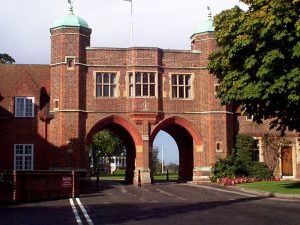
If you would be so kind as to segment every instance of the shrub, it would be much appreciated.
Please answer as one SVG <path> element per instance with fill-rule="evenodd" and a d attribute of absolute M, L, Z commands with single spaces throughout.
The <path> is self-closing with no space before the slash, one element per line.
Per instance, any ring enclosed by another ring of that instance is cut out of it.
<path fill-rule="evenodd" d="M 254 139 L 251 136 L 239 135 L 237 137 L 237 142 L 235 148 L 235 153 L 231 156 L 230 156 L 225 159 L 219 159 L 212 167 L 212 171 L 213 175 L 211 178 L 211 182 L 216 182 L 222 180 L 222 183 L 234 183 L 241 181 L 238 179 L 231 179 L 234 178 L 240 178 L 245 179 L 243 178 L 248 177 L 262 179 L 269 179 L 273 177 L 272 173 L 265 163 L 257 162 L 253 162 L 252 159 L 254 143 Z"/>
<path fill-rule="evenodd" d="M 244 164 L 251 162 L 252 158 L 254 144 L 254 140 L 251 136 L 243 135 L 237 135 L 237 139 L 235 147 L 236 147 L 236 160 L 243 163 Z"/>
<path fill-rule="evenodd" d="M 265 163 L 257 162 L 252 162 L 250 166 L 249 167 L 249 176 L 255 178 L 269 179 L 273 177 L 273 176 L 272 172 Z"/>
<path fill-rule="evenodd" d="M 213 182 L 217 180 L 218 178 L 229 177 L 231 178 L 235 176 L 235 171 L 234 160 L 234 156 L 233 158 L 232 156 L 225 159 L 220 159 L 213 165 L 212 170 L 213 175 L 211 178 L 211 179 Z"/>

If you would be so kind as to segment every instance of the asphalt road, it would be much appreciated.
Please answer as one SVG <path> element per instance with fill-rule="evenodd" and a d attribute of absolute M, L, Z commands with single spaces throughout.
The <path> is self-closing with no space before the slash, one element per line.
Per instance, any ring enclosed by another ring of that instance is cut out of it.
<path fill-rule="evenodd" d="M 170 224 L 175 225 L 179 224 L 190 225 L 217 225 L 221 224 L 240 225 L 300 225 L 300 201 L 265 197 L 259 197 L 248 194 L 244 194 L 234 191 L 206 186 L 186 184 L 160 184 L 143 187 L 127 186 L 121 184 L 102 182 L 100 189 L 94 193 L 80 196 L 79 198 L 36 203 L 32 203 L 10 206 L 0 207 L 0 225 L 41 225 L 56 224 L 60 225 L 69 224 L 117 224 L 140 225 L 165 225 Z"/>

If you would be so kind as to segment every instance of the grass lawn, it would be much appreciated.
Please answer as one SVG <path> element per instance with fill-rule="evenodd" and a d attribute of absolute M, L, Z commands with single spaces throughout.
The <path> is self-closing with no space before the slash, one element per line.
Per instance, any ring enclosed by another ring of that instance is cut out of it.
<path fill-rule="evenodd" d="M 253 189 L 257 190 L 270 192 L 274 193 L 289 194 L 300 194 L 300 182 L 286 181 L 270 181 L 266 182 L 260 182 L 250 183 L 240 184 L 236 186 L 247 189 Z"/>
<path fill-rule="evenodd" d="M 100 180 L 125 180 L 125 173 L 119 172 L 120 173 L 100 175 Z M 155 175 L 154 178 L 155 181 L 166 181 L 167 179 L 167 175 L 165 174 L 161 175 Z M 178 177 L 178 175 L 176 174 L 169 174 L 169 181 L 177 181 Z M 96 179 L 96 177 L 91 178 L 94 179 Z"/>
<path fill-rule="evenodd" d="M 157 181 L 166 181 L 167 179 L 167 175 L 165 174 L 161 174 L 163 175 L 154 175 L 154 180 Z M 178 179 L 178 174 L 169 174 L 169 181 L 177 181 Z"/>

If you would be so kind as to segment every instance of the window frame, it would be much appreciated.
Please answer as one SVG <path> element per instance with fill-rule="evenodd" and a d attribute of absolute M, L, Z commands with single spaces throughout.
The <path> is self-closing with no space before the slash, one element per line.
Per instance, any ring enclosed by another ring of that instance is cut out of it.
<path fill-rule="evenodd" d="M 218 153 L 222 153 L 223 152 L 222 145 L 222 141 L 216 141 L 216 145 L 215 146 L 216 150 L 214 150 Z"/>
<path fill-rule="evenodd" d="M 194 98 L 194 74 L 192 73 L 171 73 L 169 74 L 170 82 L 170 91 L 169 96 L 170 94 L 170 99 L 175 100 L 193 100 Z M 180 77 L 183 77 L 183 83 L 180 81 Z M 172 77 L 176 77 L 176 82 L 174 85 L 174 78 Z M 189 80 L 187 83 L 186 79 L 189 75 Z M 176 97 L 174 93 L 176 92 Z"/>
<path fill-rule="evenodd" d="M 245 116 L 246 116 L 246 121 L 249 122 L 253 122 L 253 120 L 254 116 L 247 113 Z"/>
<path fill-rule="evenodd" d="M 262 138 L 260 137 L 253 137 L 254 141 L 255 143 L 256 141 L 256 146 L 253 146 L 253 150 L 252 161 L 260 162 L 264 162 L 263 155 L 262 142 Z"/>
<path fill-rule="evenodd" d="M 214 96 L 217 97 L 217 93 L 220 86 L 220 84 L 218 83 L 214 83 Z"/>
<path fill-rule="evenodd" d="M 94 74 L 94 94 L 95 98 L 115 98 L 119 97 L 119 89 L 118 91 L 119 85 L 119 72 L 115 71 L 95 71 Z M 108 75 L 108 82 L 104 82 L 104 76 L 107 75 Z M 101 82 L 98 82 L 98 75 L 100 75 L 101 73 Z M 108 88 L 107 91 L 108 91 L 108 95 L 106 97 L 105 92 L 106 88 Z M 100 88 L 101 95 L 98 95 L 98 90 L 99 86 Z M 112 75 L 114 75 L 114 83 L 112 83 Z M 114 88 L 114 89 L 111 88 L 115 87 Z"/>
<path fill-rule="evenodd" d="M 133 98 L 158 98 L 159 96 L 159 89 L 158 91 L 159 85 L 159 75 L 157 71 L 128 71 L 127 74 L 127 89 L 128 97 Z M 147 77 L 144 76 L 146 75 Z"/>
<path fill-rule="evenodd" d="M 14 114 L 16 118 L 33 118 L 35 115 L 35 97 L 20 96 L 16 96 L 14 100 Z M 31 105 L 30 115 L 25 114 L 27 113 L 26 108 L 27 110 L 26 101 L 27 100 L 31 100 L 32 106 Z M 21 99 L 23 100 L 23 110 L 19 105 L 18 100 Z"/>
<path fill-rule="evenodd" d="M 34 145 L 32 144 L 14 144 L 14 168 L 15 170 L 24 171 L 29 171 L 33 170 L 34 166 Z M 19 149 L 23 151 L 22 153 L 17 153 L 17 148 L 18 146 L 22 146 L 22 149 Z M 17 161 L 18 157 L 21 157 L 21 161 L 20 159 L 21 164 L 20 167 L 18 166 Z M 26 153 L 26 147 L 30 147 L 31 153 Z M 26 161 L 29 161 L 29 168 L 27 168 L 26 163 Z M 29 156 L 31 158 L 30 161 L 25 158 Z"/>
<path fill-rule="evenodd" d="M 76 57 L 74 56 L 65 56 L 65 63 L 68 71 L 69 70 L 75 70 L 76 61 Z"/>

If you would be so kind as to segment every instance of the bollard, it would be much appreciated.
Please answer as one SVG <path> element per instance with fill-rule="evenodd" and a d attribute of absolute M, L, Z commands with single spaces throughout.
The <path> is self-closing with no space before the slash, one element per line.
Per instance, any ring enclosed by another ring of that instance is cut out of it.
<path fill-rule="evenodd" d="M 98 167 L 96 170 L 96 187 L 99 188 L 99 176 L 100 172 Z"/>
<path fill-rule="evenodd" d="M 141 187 L 141 172 L 142 171 L 138 170 L 138 187 Z"/>
<path fill-rule="evenodd" d="M 169 182 L 169 177 L 168 168 L 167 171 L 167 182 Z"/>
<path fill-rule="evenodd" d="M 75 198 L 75 173 L 73 169 L 72 172 L 72 198 Z"/>

